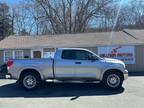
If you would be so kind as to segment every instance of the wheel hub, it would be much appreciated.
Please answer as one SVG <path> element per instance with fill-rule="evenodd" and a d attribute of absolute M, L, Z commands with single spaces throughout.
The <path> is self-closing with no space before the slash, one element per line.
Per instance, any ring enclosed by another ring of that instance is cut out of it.
<path fill-rule="evenodd" d="M 31 85 L 35 82 L 31 79 L 27 79 L 27 81 L 26 81 L 28 85 Z"/>
<path fill-rule="evenodd" d="M 120 83 L 120 79 L 118 75 L 114 74 L 110 74 L 107 79 L 107 83 L 110 87 L 114 87 L 113 88 L 118 86 Z"/>
<path fill-rule="evenodd" d="M 110 80 L 111 85 L 112 84 L 115 84 L 117 81 L 118 80 L 114 77 L 113 76 Z"/>
<path fill-rule="evenodd" d="M 34 76 L 30 75 L 29 75 L 25 77 L 23 81 L 24 86 L 29 89 L 30 89 L 36 86 L 36 78 Z"/>

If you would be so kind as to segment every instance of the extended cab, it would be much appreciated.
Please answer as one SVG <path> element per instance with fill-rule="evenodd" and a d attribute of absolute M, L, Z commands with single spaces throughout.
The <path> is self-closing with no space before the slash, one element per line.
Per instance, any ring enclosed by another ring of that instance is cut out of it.
<path fill-rule="evenodd" d="M 97 81 L 97 80 L 101 82 L 107 87 L 112 89 L 116 89 L 122 86 L 123 81 L 128 78 L 128 72 L 125 67 L 125 65 L 122 61 L 114 59 L 106 58 L 102 58 L 97 55 L 94 53 L 86 49 L 78 48 L 58 48 L 55 52 L 55 54 L 53 58 L 43 59 L 28 59 L 18 60 L 8 61 L 7 64 L 8 68 L 8 72 L 11 76 L 11 78 L 18 80 L 22 86 L 26 89 L 31 90 L 40 86 L 41 82 L 45 80 L 52 79 L 54 79 L 62 81 L 66 81 L 68 80 L 75 81 L 79 80 L 80 81 Z"/>

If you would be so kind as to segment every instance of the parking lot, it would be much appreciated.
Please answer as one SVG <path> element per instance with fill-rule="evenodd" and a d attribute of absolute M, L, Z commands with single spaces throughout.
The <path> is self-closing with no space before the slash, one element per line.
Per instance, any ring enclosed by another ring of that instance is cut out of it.
<path fill-rule="evenodd" d="M 39 107 L 56 108 L 142 108 L 144 105 L 144 76 L 142 75 L 138 76 L 130 76 L 128 80 L 125 81 L 122 88 L 118 90 L 114 91 L 104 89 L 100 84 L 84 83 L 86 84 L 76 83 L 58 83 L 52 84 L 54 83 L 48 83 L 44 84 L 42 88 L 38 90 L 34 91 L 26 91 L 21 88 L 17 85 L 15 80 L 5 79 L 0 79 L 0 108 L 5 108 L 9 107 L 14 108 L 31 108 L 31 107 L 35 108 Z"/>

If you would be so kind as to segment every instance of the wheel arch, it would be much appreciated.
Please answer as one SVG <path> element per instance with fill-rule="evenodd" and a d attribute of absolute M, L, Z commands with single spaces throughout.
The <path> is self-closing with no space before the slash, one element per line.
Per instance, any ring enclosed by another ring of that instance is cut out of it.
<path fill-rule="evenodd" d="M 42 74 L 41 74 L 39 70 L 32 68 L 29 68 L 21 70 L 19 77 L 18 81 L 19 80 L 20 80 L 22 76 L 26 73 L 31 72 L 37 74 L 41 79 L 42 81 L 44 79 Z"/>
<path fill-rule="evenodd" d="M 113 71 L 118 72 L 122 77 L 124 81 L 124 76 L 122 71 L 119 69 L 108 69 L 104 71 L 101 75 L 100 80 L 102 80 L 104 76 L 107 72 L 112 72 Z"/>

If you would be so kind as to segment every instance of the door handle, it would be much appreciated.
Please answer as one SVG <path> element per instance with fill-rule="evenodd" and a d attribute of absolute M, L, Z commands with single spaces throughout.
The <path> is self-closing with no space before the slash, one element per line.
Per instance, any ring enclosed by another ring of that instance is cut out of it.
<path fill-rule="evenodd" d="M 81 64 L 81 62 L 75 62 L 75 64 Z"/>

